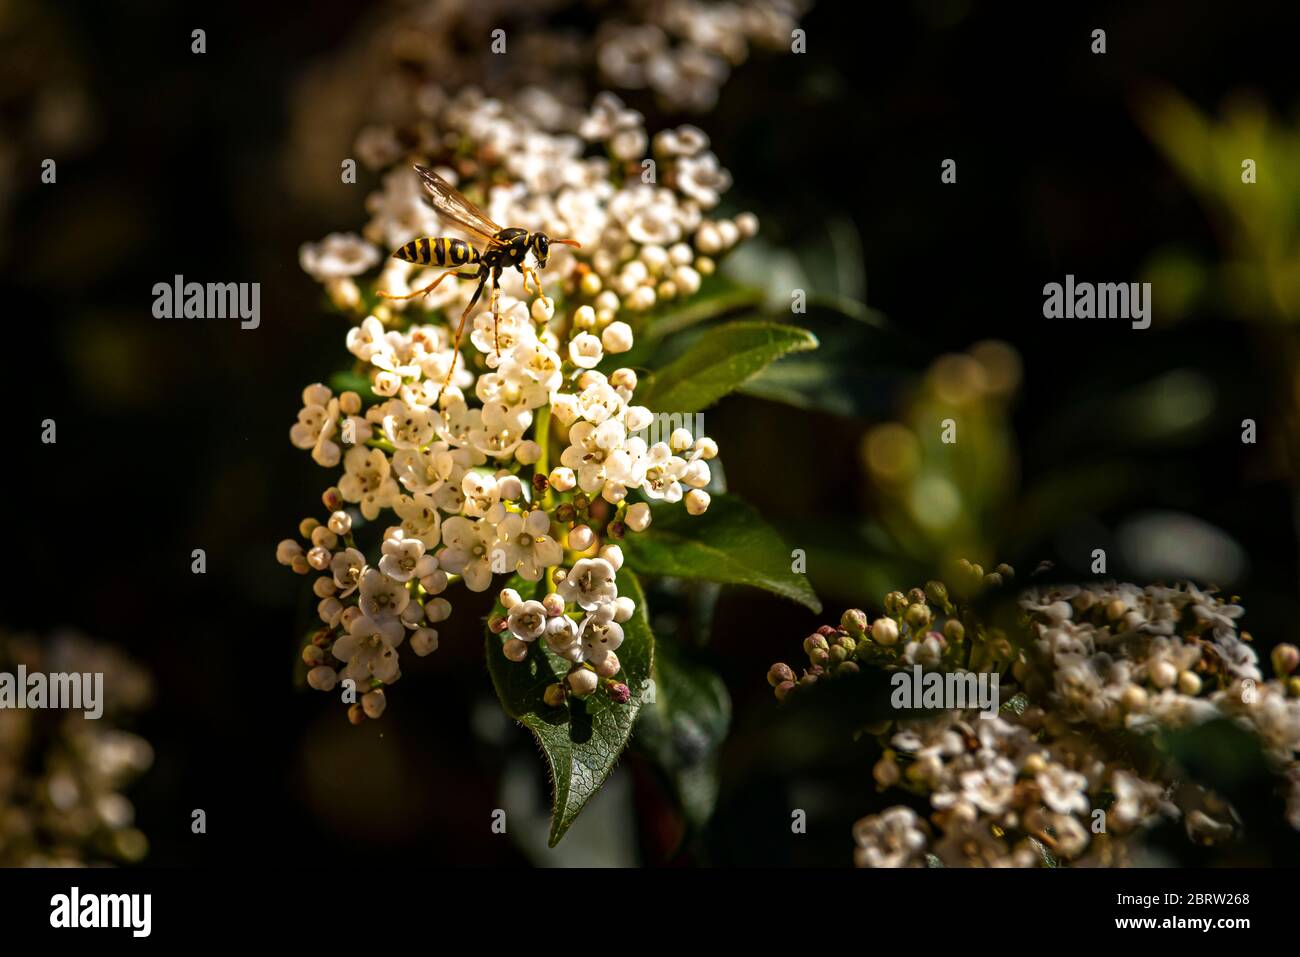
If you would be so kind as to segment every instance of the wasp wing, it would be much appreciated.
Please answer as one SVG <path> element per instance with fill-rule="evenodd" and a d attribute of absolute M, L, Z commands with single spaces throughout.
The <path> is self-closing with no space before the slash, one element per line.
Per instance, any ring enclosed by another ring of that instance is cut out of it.
<path fill-rule="evenodd" d="M 429 194 L 433 205 L 440 215 L 459 226 L 490 241 L 494 241 L 501 228 L 487 217 L 480 209 L 468 200 L 444 179 L 426 167 L 416 164 L 415 168 Z"/>

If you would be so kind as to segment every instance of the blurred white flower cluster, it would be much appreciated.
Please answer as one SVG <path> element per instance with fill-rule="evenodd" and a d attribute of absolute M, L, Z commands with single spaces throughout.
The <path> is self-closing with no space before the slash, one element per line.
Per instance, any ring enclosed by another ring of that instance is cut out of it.
<path fill-rule="evenodd" d="M 885 597 L 885 614 L 868 625 L 863 611 L 849 610 L 838 628 L 825 627 L 805 642 L 811 665 L 797 681 L 789 666 L 776 664 L 768 675 L 781 699 L 803 686 L 867 667 L 1006 673 L 1006 685 L 1021 689 L 993 719 L 955 708 L 923 719 L 886 722 L 871 728 L 885 748 L 872 773 L 881 790 L 899 786 L 925 798 L 933 811 L 927 820 L 901 804 L 860 820 L 854 830 L 860 867 L 925 866 L 931 857 L 946 866 L 1040 866 L 1048 860 L 1083 866 L 1122 866 L 1153 861 L 1142 848 L 1141 834 L 1163 820 L 1181 820 L 1190 840 L 1202 845 L 1226 842 L 1239 833 L 1243 822 L 1222 797 L 1183 777 L 1175 764 L 1161 755 L 1156 733 L 1191 728 L 1213 719 L 1233 720 L 1252 734 L 1289 792 L 1287 821 L 1300 830 L 1300 677 L 1291 676 L 1300 661 L 1295 645 L 1279 644 L 1271 657 L 1276 678 L 1265 682 L 1248 635 L 1236 631 L 1242 607 L 1188 584 L 1141 586 L 1119 583 L 1032 587 L 1020 593 L 1016 634 L 986 626 L 970 605 L 954 599 L 941 582 Z M 991 575 L 965 562 L 963 595 L 973 595 L 982 584 L 999 584 L 1012 573 L 1005 565 Z"/>
<path fill-rule="evenodd" d="M 615 653 L 632 607 L 613 584 L 623 556 L 615 540 L 650 525 L 652 502 L 681 503 L 693 516 L 707 511 L 715 442 L 681 427 L 659 436 L 659 417 L 634 401 L 639 379 L 632 368 L 611 368 L 607 357 L 628 351 L 653 306 L 695 294 L 721 254 L 758 228 L 754 217 L 709 218 L 729 182 L 701 131 L 688 126 L 648 139 L 640 117 L 606 94 L 565 133 L 546 129 L 538 117 L 549 115 L 547 95 L 533 90 L 506 104 L 472 91 L 453 97 L 430 94 L 419 147 L 385 156 L 395 166 L 366 204 L 371 216 L 361 236 L 336 234 L 301 249 L 302 267 L 323 285 L 334 304 L 359 320 L 346 337 L 362 386 L 339 393 L 322 383 L 308 386 L 289 439 L 325 468 L 342 468 L 342 476 L 323 495 L 327 518 L 303 520 L 299 540 L 281 541 L 277 558 L 303 575 L 315 571 L 322 628 L 302 652 L 312 687 L 331 692 L 343 678 L 354 682 L 353 721 L 383 714 L 386 688 L 400 677 L 398 649 L 408 636 L 417 656 L 433 651 L 451 606 L 443 594 L 457 580 L 473 591 L 488 590 L 496 574 L 548 582 L 544 600 L 513 603 L 510 621 L 493 623 L 511 660 L 522 661 L 537 636 L 574 665 L 567 692 L 582 695 L 602 687 L 617 700 L 626 694 Z M 444 283 L 428 296 L 399 302 L 376 297 L 428 286 L 434 273 L 390 257 L 375 278 L 367 278 L 385 251 L 422 236 L 462 235 L 439 220 L 410 168 L 413 161 L 430 163 L 498 223 L 579 239 L 581 251 L 556 247 L 540 279 L 550 294 L 529 296 L 517 271 L 503 275 L 497 322 L 483 296 L 463 356 L 454 351 L 450 326 L 469 302 L 475 282 Z M 368 556 L 357 542 L 363 526 L 372 526 L 377 550 Z M 608 581 L 610 593 L 590 602 L 587 583 Z M 643 170 L 656 170 L 663 184 L 644 181 Z M 638 162 L 647 147 L 655 153 L 652 165 Z"/>
<path fill-rule="evenodd" d="M 737 0 L 719 3 L 696 0 L 643 0 L 632 5 L 638 18 L 603 23 L 596 38 L 597 61 L 603 78 L 616 87 L 627 89 L 650 88 L 666 109 L 702 112 L 714 108 L 721 88 L 733 68 L 746 61 L 753 46 L 789 51 L 800 18 L 812 4 L 803 0 Z"/>
<path fill-rule="evenodd" d="M 116 649 L 67 632 L 45 640 L 0 634 L 0 671 L 12 672 L 19 663 L 36 672 L 103 674 L 103 715 L 89 720 L 82 711 L 0 708 L 0 867 L 88 866 L 141 860 L 147 854 L 148 840 L 135 825 L 135 808 L 122 791 L 153 764 L 153 749 L 145 739 L 122 728 L 124 721 L 147 706 L 153 694 L 149 675 Z"/>

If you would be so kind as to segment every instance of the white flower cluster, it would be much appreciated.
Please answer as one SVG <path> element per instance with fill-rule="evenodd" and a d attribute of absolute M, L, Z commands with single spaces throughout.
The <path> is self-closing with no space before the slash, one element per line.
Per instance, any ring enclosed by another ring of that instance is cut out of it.
<path fill-rule="evenodd" d="M 528 644 L 541 637 L 553 654 L 576 665 L 587 662 L 592 668 L 573 667 L 566 680 L 568 693 L 585 696 L 595 691 L 604 678 L 612 696 L 617 701 L 626 701 L 631 695 L 626 685 L 612 680 L 622 668 L 616 653 L 624 639 L 623 626 L 637 610 L 631 598 L 617 595 L 616 573 L 622 562 L 621 549 L 615 544 L 601 548 L 599 557 L 579 559 L 567 572 L 557 574 L 558 586 L 541 600 L 525 600 L 513 589 L 503 589 L 499 601 L 508 614 L 491 626 L 499 633 L 508 631 L 511 636 L 504 643 L 503 652 L 510 661 L 523 661 L 528 655 Z M 551 694 L 563 695 L 563 688 L 556 688 Z M 570 606 L 576 606 L 576 611 L 569 613 Z"/>
<path fill-rule="evenodd" d="M 652 88 L 665 107 L 702 112 L 712 108 L 732 68 L 747 59 L 751 44 L 776 49 L 789 49 L 800 17 L 810 4 L 796 0 L 744 0 L 722 3 L 707 3 L 694 0 L 655 0 L 640 4 L 644 14 L 639 23 L 612 22 L 603 26 L 597 37 L 597 59 L 603 78 L 621 88 Z"/>
<path fill-rule="evenodd" d="M 638 315 L 662 303 L 693 296 L 716 267 L 716 258 L 758 230 L 757 218 L 747 212 L 732 218 L 710 216 L 732 182 L 700 129 L 687 125 L 654 136 L 652 159 L 645 154 L 651 143 L 642 118 L 610 93 L 598 95 L 590 112 L 566 119 L 567 128 L 554 129 L 552 113 L 569 117 L 548 94 L 535 89 L 511 102 L 492 99 L 471 88 L 452 98 L 439 98 L 421 123 L 420 140 L 431 147 L 419 157 L 468 194 L 495 222 L 579 240 L 583 252 L 555 246 L 542 281 L 563 286 L 568 315 L 557 326 L 583 336 L 575 349 L 588 368 L 599 363 L 603 355 L 625 352 L 633 346 L 632 328 L 622 317 Z M 301 249 L 301 263 L 342 309 L 360 309 L 363 301 L 354 278 L 370 269 L 380 256 L 376 245 L 391 250 L 415 237 L 447 235 L 476 240 L 438 220 L 404 154 L 388 158 L 397 166 L 383 176 L 382 187 L 366 202 L 371 218 L 361 235 L 335 234 Z M 473 295 L 475 282 L 444 282 L 424 298 L 386 302 L 382 312 L 427 308 L 458 315 Z M 382 271 L 378 289 L 398 297 L 429 285 L 440 271 L 389 258 Z M 527 297 L 521 273 L 512 270 L 501 277 L 502 292 L 518 301 Z M 514 321 L 526 324 L 530 309 L 521 306 Z M 605 155 L 587 155 L 589 145 L 601 148 Z"/>
<path fill-rule="evenodd" d="M 1242 607 L 1186 583 L 1174 587 L 1103 583 L 1028 588 L 1019 597 L 1024 633 L 1017 639 L 983 625 L 938 582 L 886 598 L 886 614 L 867 627 L 862 611 L 846 612 L 840 629 L 826 627 L 805 643 L 812 665 L 797 684 L 789 667 L 776 664 L 768 676 L 781 698 L 798 687 L 870 664 L 890 670 L 919 664 L 928 669 L 1010 671 L 1002 687 L 1019 685 L 1018 705 L 993 718 L 977 717 L 973 711 L 949 710 L 932 719 L 899 721 L 874 728 L 886 747 L 873 772 L 880 788 L 899 786 L 926 796 L 933 811 L 928 821 L 902 806 L 860 820 L 854 830 L 859 866 L 925 866 L 929 854 L 947 866 L 1038 866 L 1048 853 L 1064 864 L 1114 866 L 1146 861 L 1139 835 L 1162 820 L 1182 820 L 1190 839 L 1203 844 L 1227 841 L 1242 828 L 1235 810 L 1214 793 L 1178 777 L 1175 767 L 1136 770 L 1126 737 L 1193 726 L 1215 718 L 1232 719 L 1255 735 L 1280 778 L 1289 784 L 1288 823 L 1300 830 L 1300 679 L 1288 676 L 1300 665 L 1300 651 L 1286 643 L 1273 650 L 1275 680 L 1264 681 L 1248 637 L 1236 631 Z M 974 580 L 984 573 L 967 564 Z"/>
<path fill-rule="evenodd" d="M 655 414 L 634 401 L 639 379 L 631 368 L 598 371 L 608 356 L 632 349 L 637 316 L 657 303 L 694 294 L 720 254 L 757 228 L 752 217 L 710 221 L 704 215 L 730 183 L 700 131 L 687 126 L 654 139 L 668 187 L 630 180 L 612 154 L 638 154 L 649 144 L 640 117 L 605 95 L 569 134 L 545 130 L 530 114 L 472 92 L 429 105 L 425 155 L 498 222 L 580 239 L 581 252 L 556 246 L 542 281 L 557 286 L 555 299 L 524 288 L 518 274 L 503 276 L 498 321 L 483 297 L 469 336 L 468 362 L 456 352 L 447 321 L 467 305 L 475 283 L 444 283 L 426 297 L 403 302 L 374 298 L 377 292 L 401 294 L 430 282 L 409 263 L 389 258 L 375 280 L 364 276 L 377 262 L 376 242 L 392 249 L 422 235 L 447 235 L 403 157 L 370 200 L 365 237 L 336 235 L 302 248 L 302 265 L 358 323 L 347 333 L 347 347 L 372 396 L 309 385 L 289 439 L 322 466 L 343 471 L 323 496 L 327 520 L 304 519 L 298 540 L 280 542 L 278 559 L 300 573 L 320 572 L 315 587 L 323 627 L 303 651 L 310 686 L 330 692 L 343 679 L 356 683 L 352 721 L 383 714 L 386 688 L 400 678 L 398 650 L 407 637 L 417 656 L 433 651 L 451 607 L 443 594 L 454 581 L 485 592 L 497 574 L 550 583 L 543 600 L 510 602 L 510 618 L 493 624 L 511 660 L 521 660 L 544 627 L 548 647 L 574 664 L 565 693 L 589 694 L 599 686 L 617 700 L 626 700 L 627 686 L 615 680 L 623 625 L 636 609 L 615 588 L 623 553 L 614 540 L 651 524 L 651 503 L 681 503 L 692 516 L 707 511 L 715 442 L 681 427 L 660 439 Z M 602 145 L 608 155 L 583 158 L 584 141 Z M 357 543 L 362 533 L 377 538 L 374 558 Z M 424 322 L 410 321 L 413 310 L 436 312 Z"/>

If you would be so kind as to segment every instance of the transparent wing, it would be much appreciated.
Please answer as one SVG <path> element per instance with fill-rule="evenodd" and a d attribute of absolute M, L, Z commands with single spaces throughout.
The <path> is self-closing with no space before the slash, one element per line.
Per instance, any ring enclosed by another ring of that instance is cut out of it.
<path fill-rule="evenodd" d="M 433 205 L 440 215 L 469 231 L 492 241 L 501 228 L 487 217 L 482 211 L 468 200 L 446 181 L 427 167 L 416 165 L 415 169 L 421 178 L 429 194 Z"/>

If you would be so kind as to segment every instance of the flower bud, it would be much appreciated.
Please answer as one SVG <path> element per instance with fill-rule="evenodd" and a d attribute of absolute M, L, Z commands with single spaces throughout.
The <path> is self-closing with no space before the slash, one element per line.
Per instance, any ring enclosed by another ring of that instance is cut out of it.
<path fill-rule="evenodd" d="M 787 665 L 783 663 L 775 663 L 769 670 L 767 674 L 767 679 L 770 685 L 774 688 L 784 682 L 792 682 L 795 676 L 791 668 Z"/>
<path fill-rule="evenodd" d="M 522 600 L 517 590 L 510 588 L 503 588 L 499 594 L 498 598 L 499 602 L 504 609 L 508 611 Z"/>
<path fill-rule="evenodd" d="M 551 707 L 559 707 L 563 705 L 565 701 L 565 693 L 563 685 L 557 682 L 548 685 L 544 692 L 544 702 Z"/>
<path fill-rule="evenodd" d="M 884 608 L 887 614 L 892 615 L 900 614 L 907 607 L 907 597 L 900 591 L 892 591 L 885 596 L 884 601 Z"/>
<path fill-rule="evenodd" d="M 804 640 L 803 645 L 803 649 L 805 653 L 811 656 L 815 651 L 829 651 L 829 644 L 824 636 L 815 633 Z"/>
<path fill-rule="evenodd" d="M 503 652 L 506 658 L 513 662 L 522 662 L 528 656 L 528 645 L 524 642 L 515 638 L 511 638 L 504 642 L 503 647 Z"/>
<path fill-rule="evenodd" d="M 549 476 L 549 483 L 551 487 L 560 492 L 570 491 L 576 484 L 576 476 L 572 469 L 561 466 L 552 470 Z"/>
<path fill-rule="evenodd" d="M 775 686 L 774 691 L 775 696 L 778 701 L 784 701 L 791 690 L 795 688 L 797 684 L 792 680 L 788 680 L 782 682 Z"/>
<path fill-rule="evenodd" d="M 570 549 L 577 551 L 584 551 L 592 546 L 596 536 L 588 525 L 578 524 L 568 532 L 568 545 Z"/>
<path fill-rule="evenodd" d="M 870 635 L 871 639 L 879 644 L 888 646 L 896 643 L 899 636 L 898 626 L 892 618 L 882 617 L 875 620 L 872 625 Z"/>
<path fill-rule="evenodd" d="M 609 694 L 611 699 L 615 702 L 621 704 L 627 703 L 630 699 L 631 695 L 630 689 L 625 683 L 617 683 L 609 686 Z"/>
<path fill-rule="evenodd" d="M 701 489 L 691 489 L 684 497 L 684 501 L 688 514 L 695 516 L 705 513 L 711 503 L 711 496 L 706 492 Z"/>
<path fill-rule="evenodd" d="M 303 554 L 302 546 L 297 542 L 291 539 L 284 539 L 277 545 L 276 554 L 277 561 L 283 565 L 291 565 L 295 559 Z"/>
<path fill-rule="evenodd" d="M 840 626 L 846 633 L 856 639 L 864 638 L 869 623 L 866 614 L 860 609 L 852 608 L 845 611 L 841 618 Z"/>
<path fill-rule="evenodd" d="M 928 628 L 931 620 L 931 611 L 927 604 L 921 603 L 914 603 L 909 606 L 905 614 L 905 620 L 915 634 Z"/>
<path fill-rule="evenodd" d="M 1300 665 L 1300 651 L 1295 644 L 1283 643 L 1275 647 L 1272 652 L 1271 657 L 1273 668 L 1278 677 L 1286 677 Z"/>
<path fill-rule="evenodd" d="M 596 672 L 588 668 L 582 667 L 570 672 L 567 677 L 567 681 L 570 691 L 578 697 L 586 697 L 597 689 L 599 682 Z"/>
<path fill-rule="evenodd" d="M 639 502 L 628 507 L 624 519 L 627 526 L 635 532 L 641 532 L 650 525 L 652 517 L 650 507 L 646 502 Z"/>
<path fill-rule="evenodd" d="M 347 717 L 350 723 L 354 725 L 359 725 L 364 721 L 366 716 L 362 704 L 359 702 L 351 705 L 348 710 Z"/>
<path fill-rule="evenodd" d="M 382 716 L 386 708 L 386 698 L 383 689 L 375 689 L 363 695 L 361 702 L 365 715 L 372 719 L 377 719 Z"/>
<path fill-rule="evenodd" d="M 340 536 L 346 535 L 350 532 L 352 524 L 352 518 L 346 511 L 338 510 L 331 514 L 328 524 L 330 531 Z"/>
<path fill-rule="evenodd" d="M 1202 687 L 1201 679 L 1193 671 L 1183 671 L 1178 678 L 1178 689 L 1183 695 L 1194 696 L 1198 695 Z"/>
<path fill-rule="evenodd" d="M 342 508 L 344 503 L 340 490 L 336 487 L 332 486 L 322 493 L 322 502 L 326 509 L 333 512 Z"/>
<path fill-rule="evenodd" d="M 599 550 L 599 557 L 607 561 L 616 572 L 623 566 L 624 558 L 621 547 L 615 544 L 607 544 Z"/>
<path fill-rule="evenodd" d="M 557 593 L 552 592 L 544 596 L 542 603 L 547 612 L 548 617 L 558 617 L 564 613 L 566 604 L 563 598 Z"/>
<path fill-rule="evenodd" d="M 438 633 L 435 629 L 425 628 L 420 628 L 413 633 L 410 640 L 410 644 L 416 655 L 421 657 L 426 656 L 436 650 L 438 646 Z"/>
<path fill-rule="evenodd" d="M 943 628 L 943 634 L 951 643 L 959 643 L 965 638 L 965 628 L 961 621 L 955 618 L 950 618 L 945 621 Z"/>
<path fill-rule="evenodd" d="M 593 665 L 598 676 L 604 678 L 612 678 L 619 672 L 621 665 L 615 652 L 606 652 L 600 663 Z"/>
<path fill-rule="evenodd" d="M 308 671 L 307 678 L 309 686 L 318 691 L 330 692 L 337 685 L 338 674 L 333 668 L 326 665 L 320 665 Z"/>
<path fill-rule="evenodd" d="M 941 608 L 947 605 L 949 600 L 948 592 L 944 583 L 936 580 L 928 581 L 925 587 L 925 595 L 932 601 Z"/>

